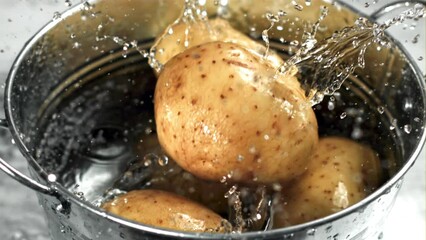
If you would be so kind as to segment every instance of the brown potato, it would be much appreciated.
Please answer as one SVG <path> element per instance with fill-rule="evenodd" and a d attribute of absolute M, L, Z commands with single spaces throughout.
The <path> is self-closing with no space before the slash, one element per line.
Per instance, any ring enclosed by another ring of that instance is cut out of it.
<path fill-rule="evenodd" d="M 217 214 L 205 207 L 180 196 L 163 191 L 155 190 L 135 190 L 122 195 L 111 201 L 104 204 L 102 207 L 107 211 L 120 216 L 124 218 L 145 224 L 168 229 L 191 232 L 224 232 L 227 221 L 223 219 Z"/>
<path fill-rule="evenodd" d="M 173 57 L 191 47 L 210 42 L 217 41 L 229 42 L 238 44 L 257 55 L 262 55 L 266 52 L 266 47 L 233 28 L 228 21 L 218 18 L 206 21 L 197 21 L 189 23 L 181 22 L 175 25 L 170 25 L 169 27 L 163 35 L 157 39 L 154 45 L 157 51 L 155 57 L 156 60 L 163 65 Z M 276 68 L 283 64 L 283 60 L 271 49 L 266 60 Z M 188 44 L 184 44 L 186 40 Z M 167 31 L 170 31 L 170 35 Z"/>
<path fill-rule="evenodd" d="M 235 43 L 211 42 L 187 50 L 169 61 L 160 75 L 155 89 L 155 113 L 157 132 L 160 143 L 165 150 L 181 167 L 200 178 L 218 181 L 226 177 L 239 182 L 252 182 L 269 183 L 277 181 L 289 181 L 303 173 L 318 141 L 316 118 L 311 107 L 295 77 L 291 75 L 279 75 L 276 80 L 273 66 Z"/>
<path fill-rule="evenodd" d="M 360 201 L 381 184 L 381 171 L 379 158 L 375 152 L 368 147 L 355 142 L 351 140 L 337 137 L 327 137 L 321 139 L 306 172 L 286 188 L 283 188 L 281 203 L 275 208 L 274 227 L 278 228 L 302 223 L 317 219 L 332 214 L 348 207 Z"/>

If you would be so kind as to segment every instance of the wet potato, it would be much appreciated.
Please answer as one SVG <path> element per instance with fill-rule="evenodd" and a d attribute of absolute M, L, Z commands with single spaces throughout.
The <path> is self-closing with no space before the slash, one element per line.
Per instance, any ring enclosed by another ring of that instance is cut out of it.
<path fill-rule="evenodd" d="M 217 181 L 226 176 L 237 182 L 249 182 L 270 183 L 278 181 L 290 181 L 304 172 L 318 140 L 316 118 L 296 78 L 292 75 L 279 75 L 278 79 L 274 79 L 275 69 L 269 62 L 236 44 L 220 42 L 210 42 L 187 50 L 168 61 L 158 79 L 155 92 L 155 113 L 157 132 L 161 146 L 181 167 L 200 178 Z"/>
<path fill-rule="evenodd" d="M 111 201 L 104 204 L 102 207 L 107 211 L 133 221 L 162 228 L 174 230 L 192 232 L 224 232 L 227 222 L 218 215 L 209 209 L 205 207 L 180 196 L 175 194 L 157 190 L 135 190 L 122 195 Z"/>
<path fill-rule="evenodd" d="M 275 207 L 274 227 L 277 228 L 298 224 L 318 219 L 342 210 L 360 201 L 364 198 L 379 186 L 381 182 L 381 169 L 378 154 L 368 147 L 360 144 L 348 139 L 336 137 L 327 137 L 321 139 L 306 172 L 298 179 L 291 184 L 283 188 L 281 202 Z"/>

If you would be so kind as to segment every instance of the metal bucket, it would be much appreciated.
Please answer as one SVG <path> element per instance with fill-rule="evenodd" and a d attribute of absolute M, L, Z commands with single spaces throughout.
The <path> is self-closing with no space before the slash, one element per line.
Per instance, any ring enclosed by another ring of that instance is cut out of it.
<path fill-rule="evenodd" d="M 370 144 L 382 157 L 382 163 L 388 178 L 380 188 L 360 202 L 338 213 L 310 222 L 282 229 L 238 234 L 200 234 L 171 231 L 138 224 L 108 213 L 90 203 L 105 191 L 144 145 L 136 143 L 142 138 L 148 140 L 147 132 L 152 131 L 152 93 L 155 83 L 145 59 L 135 50 L 125 50 L 117 44 L 118 39 L 137 40 L 139 49 L 148 48 L 152 41 L 180 12 L 181 4 L 170 1 L 147 1 L 118 0 L 114 1 L 96 1 L 79 5 L 59 16 L 46 26 L 28 42 L 17 58 L 7 80 L 5 105 L 6 119 L 0 121 L 1 125 L 10 130 L 17 145 L 28 161 L 32 179 L 22 175 L 0 158 L 1 169 L 23 184 L 37 191 L 38 198 L 46 213 L 51 236 L 54 240 L 67 239 L 228 239 L 366 239 L 378 235 L 400 188 L 403 176 L 415 161 L 425 141 L 426 101 L 424 79 L 412 62 L 411 58 L 402 52 L 396 41 L 390 49 L 381 52 L 367 51 L 366 59 L 369 63 L 364 69 L 360 69 L 347 82 L 340 92 L 341 100 L 327 114 L 317 115 L 324 125 L 329 125 L 341 111 L 361 105 L 366 107 L 339 123 L 331 132 Z M 289 1 L 243 1 L 230 1 L 228 8 L 209 6 L 210 15 L 220 14 L 243 32 L 250 32 L 251 37 L 259 37 L 262 30 L 269 26 L 263 15 L 268 11 L 275 12 L 279 9 L 287 11 L 289 18 L 298 18 L 292 31 L 285 27 L 284 33 L 272 32 L 270 37 L 285 36 L 287 41 L 300 40 L 301 36 L 293 29 L 302 28 L 305 22 L 315 22 L 319 15 L 319 2 L 301 12 L 295 10 Z M 325 38 L 335 31 L 353 23 L 361 13 L 337 3 L 330 7 L 330 12 L 324 23 L 327 28 L 319 32 L 318 39 Z M 93 140 L 101 130 L 114 145 L 104 145 Z M 289 46 L 280 44 L 276 40 L 275 45 L 285 54 Z M 356 127 L 368 130 L 362 136 L 354 134 Z M 377 106 L 385 106 L 385 113 L 377 113 Z M 361 115 L 370 120 L 359 123 L 358 119 Z M 404 131 L 404 125 L 410 126 L 410 132 Z M 110 36 L 100 42 L 95 39 Z M 326 99 L 322 104 L 328 104 L 332 99 Z M 381 14 L 385 7 L 373 14 Z M 398 126 L 391 130 L 397 119 Z"/>

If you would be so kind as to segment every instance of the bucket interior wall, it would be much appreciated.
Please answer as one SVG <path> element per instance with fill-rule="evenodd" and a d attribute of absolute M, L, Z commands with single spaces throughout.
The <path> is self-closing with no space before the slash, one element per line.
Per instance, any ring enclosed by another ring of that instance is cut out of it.
<path fill-rule="evenodd" d="M 92 1 L 91 5 L 79 6 L 71 13 L 63 15 L 49 24 L 49 31 L 38 35 L 31 41 L 32 47 L 27 49 L 10 84 L 8 96 L 11 119 L 15 124 L 17 133 L 35 161 L 47 173 L 56 173 L 64 187 L 74 188 L 77 182 L 85 198 L 92 201 L 102 194 L 122 172 L 130 161 L 147 153 L 147 149 L 156 141 L 151 139 L 149 133 L 155 132 L 152 98 L 156 78 L 144 59 L 134 48 L 126 52 L 113 38 L 118 37 L 129 42 L 136 40 L 141 48 L 148 49 L 154 38 L 180 14 L 182 4 L 160 1 L 115 0 L 111 1 Z M 366 55 L 366 68 L 357 70 L 333 99 L 327 98 L 315 108 L 320 126 L 329 126 L 319 131 L 321 135 L 342 135 L 370 145 L 380 154 L 383 166 L 387 171 L 387 180 L 401 168 L 417 148 L 423 135 L 425 123 L 425 108 L 424 85 L 397 45 L 393 44 L 391 48 L 377 51 L 377 46 L 371 46 Z M 313 23 L 318 19 L 320 5 L 325 4 L 315 0 L 311 7 L 299 12 L 287 1 L 271 0 L 259 5 L 255 0 L 234 1 L 230 1 L 226 16 L 233 26 L 247 33 L 251 27 L 257 29 L 249 35 L 259 40 L 263 29 L 270 26 L 263 13 L 280 9 L 288 12 L 287 17 L 294 20 L 295 27 L 284 27 L 284 31 L 271 31 L 271 38 L 285 37 L 288 42 L 301 39 L 305 23 Z M 330 12 L 323 24 L 326 28 L 319 32 L 318 38 L 323 39 L 335 31 L 352 24 L 359 15 L 341 6 L 330 6 Z M 100 131 L 114 144 L 91 145 Z M 210 16 L 218 15 L 214 5 L 208 7 Z M 284 57 L 288 56 L 286 51 L 287 45 L 277 49 Z M 338 118 L 343 111 L 349 113 L 345 119 Z M 377 109 L 384 106 L 384 114 Z M 330 104 L 334 104 L 333 109 L 328 108 Z"/>

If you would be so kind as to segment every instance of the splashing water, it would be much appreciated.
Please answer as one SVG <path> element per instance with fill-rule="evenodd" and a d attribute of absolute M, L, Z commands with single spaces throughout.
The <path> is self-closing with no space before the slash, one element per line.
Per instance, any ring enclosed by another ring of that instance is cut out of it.
<path fill-rule="evenodd" d="M 305 31 L 304 40 L 301 47 L 296 54 L 278 69 L 278 74 L 287 74 L 294 71 L 294 68 L 298 68 L 300 72 L 304 73 L 304 77 L 301 82 L 307 96 L 313 106 L 322 101 L 325 95 L 331 95 L 340 88 L 343 82 L 354 72 L 356 68 L 363 68 L 365 64 L 364 56 L 367 49 L 371 44 L 375 43 L 381 46 L 388 46 L 388 41 L 384 34 L 386 29 L 392 26 L 403 22 L 407 19 L 412 19 L 416 20 L 426 16 L 424 6 L 417 4 L 413 8 L 403 12 L 398 16 L 387 21 L 383 24 L 370 23 L 366 18 L 360 18 L 356 21 L 354 26 L 345 28 L 318 44 L 315 37 L 319 24 L 327 14 L 327 9 L 323 8 L 319 19 L 313 26 L 311 31 Z"/>
<path fill-rule="evenodd" d="M 184 8 L 180 16 L 177 20 L 167 27 L 165 32 L 156 43 L 151 48 L 149 52 L 149 64 L 155 71 L 160 72 L 163 67 L 161 63 L 156 59 L 156 54 L 162 49 L 157 49 L 157 47 L 162 40 L 166 38 L 173 33 L 173 28 L 179 24 L 184 23 L 186 28 L 184 32 L 185 36 L 183 43 L 184 47 L 187 48 L 189 47 L 189 38 L 191 31 L 191 25 L 195 23 L 201 23 L 205 24 L 206 29 L 208 29 L 212 35 L 214 35 L 213 30 L 209 27 L 208 21 L 207 12 L 205 8 L 205 1 L 191 0 L 185 0 Z"/>
<path fill-rule="evenodd" d="M 269 28 L 262 31 L 262 38 L 266 45 L 266 49 L 264 55 L 263 54 L 263 59 L 265 59 L 268 57 L 268 53 L 270 48 L 269 36 L 268 32 L 274 27 L 275 23 L 278 23 L 281 17 L 286 16 L 284 15 L 288 14 L 283 11 L 281 10 L 275 15 L 271 13 L 267 13 L 266 16 L 267 20 L 270 22 L 270 26 Z"/>

